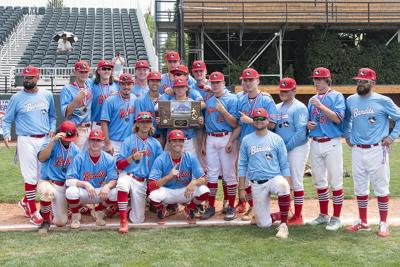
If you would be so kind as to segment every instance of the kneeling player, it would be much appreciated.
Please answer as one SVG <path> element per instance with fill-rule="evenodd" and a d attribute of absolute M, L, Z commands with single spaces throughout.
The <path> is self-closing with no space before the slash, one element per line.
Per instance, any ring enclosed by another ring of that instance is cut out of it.
<path fill-rule="evenodd" d="M 43 221 L 39 228 L 39 233 L 47 233 L 51 223 L 51 210 L 54 216 L 53 221 L 54 224 L 59 227 L 65 226 L 68 220 L 68 206 L 65 197 L 65 177 L 67 170 L 73 158 L 80 152 L 78 147 L 73 142 L 77 136 L 77 129 L 75 124 L 71 121 L 64 121 L 60 126 L 59 131 L 51 140 L 43 145 L 41 150 L 38 154 L 38 160 L 42 163 L 41 172 L 41 176 L 38 187 L 40 194 L 41 213 L 43 218 Z"/>
<path fill-rule="evenodd" d="M 281 222 L 276 235 L 279 238 L 287 238 L 289 233 L 287 225 L 290 202 L 290 187 L 288 181 L 290 178 L 290 173 L 287 161 L 287 151 L 283 139 L 276 134 L 268 130 L 268 125 L 269 121 L 267 111 L 263 108 L 257 108 L 251 113 L 256 131 L 244 137 L 241 145 L 238 165 L 239 179 L 239 197 L 246 200 L 246 192 L 245 179 L 250 180 L 251 184 L 253 200 L 253 209 L 255 216 L 255 222 L 260 227 L 269 227 L 273 223 L 270 215 L 269 198 L 270 193 L 278 195 L 278 203 L 280 210 Z"/>
<path fill-rule="evenodd" d="M 117 199 L 117 192 L 115 188 L 117 181 L 117 174 L 115 165 L 115 161 L 112 156 L 103 150 L 104 144 L 104 137 L 103 133 L 99 128 L 91 131 L 89 138 L 89 143 L 88 150 L 82 152 L 76 156 L 67 172 L 66 186 L 68 187 L 65 194 L 68 203 L 72 213 L 71 228 L 75 229 L 80 227 L 80 221 L 79 204 L 99 204 L 95 209 L 96 221 L 96 225 L 103 226 L 106 224 L 104 220 L 104 210 L 105 206 L 115 203 Z"/>
<path fill-rule="evenodd" d="M 157 210 L 157 216 L 159 220 L 158 224 L 165 224 L 166 210 L 163 204 L 187 203 L 185 210 L 186 217 L 189 224 L 196 224 L 194 211 L 197 205 L 208 199 L 209 191 L 207 185 L 207 179 L 202 169 L 196 156 L 188 152 L 183 152 L 183 146 L 185 139 L 183 131 L 179 130 L 172 130 L 167 137 L 170 145 L 169 150 L 162 153 L 155 161 L 149 176 L 149 188 L 151 192 L 149 197 L 153 205 Z"/>

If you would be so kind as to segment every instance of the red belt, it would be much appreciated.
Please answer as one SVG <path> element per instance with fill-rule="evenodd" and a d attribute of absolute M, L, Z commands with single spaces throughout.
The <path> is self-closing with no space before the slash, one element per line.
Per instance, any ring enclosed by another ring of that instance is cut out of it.
<path fill-rule="evenodd" d="M 220 132 L 208 133 L 209 136 L 217 137 L 221 137 L 225 136 L 229 134 L 230 133 L 226 131 L 224 132 Z"/>
<path fill-rule="evenodd" d="M 78 126 L 81 127 L 90 127 L 91 125 L 91 123 L 89 122 L 85 122 L 87 123 L 82 123 Z"/>
<path fill-rule="evenodd" d="M 41 134 L 39 135 L 30 135 L 30 137 L 37 138 L 42 138 L 46 136 L 46 134 Z"/>
<path fill-rule="evenodd" d="M 50 182 L 56 185 L 60 186 L 64 186 L 65 182 L 58 181 L 52 180 L 50 180 Z"/>
<path fill-rule="evenodd" d="M 317 142 L 322 143 L 327 142 L 333 140 L 331 138 L 327 137 L 322 138 L 318 138 L 314 137 L 313 140 Z"/>
<path fill-rule="evenodd" d="M 368 149 L 379 145 L 379 143 L 377 143 L 375 144 L 370 145 L 360 144 L 356 145 L 357 147 L 365 149 Z"/>
<path fill-rule="evenodd" d="M 140 182 L 144 182 L 145 180 L 145 178 L 135 176 L 131 173 L 127 173 L 127 174 L 137 181 Z"/>

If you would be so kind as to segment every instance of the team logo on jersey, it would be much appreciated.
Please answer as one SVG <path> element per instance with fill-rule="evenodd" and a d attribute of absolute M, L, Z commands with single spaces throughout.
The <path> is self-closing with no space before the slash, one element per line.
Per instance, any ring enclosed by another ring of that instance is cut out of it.
<path fill-rule="evenodd" d="M 267 154 L 265 155 L 267 160 L 272 160 L 273 157 L 272 154 Z"/>
<path fill-rule="evenodd" d="M 368 122 L 371 124 L 374 124 L 376 122 L 376 118 L 373 116 L 372 116 L 368 118 Z"/>

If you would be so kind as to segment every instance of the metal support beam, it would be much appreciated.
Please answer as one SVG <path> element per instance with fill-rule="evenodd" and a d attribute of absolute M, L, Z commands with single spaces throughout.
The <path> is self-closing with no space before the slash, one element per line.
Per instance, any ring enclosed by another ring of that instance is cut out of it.
<path fill-rule="evenodd" d="M 233 64 L 233 60 L 229 58 L 229 56 L 225 53 L 223 49 L 218 46 L 216 42 L 214 42 L 210 36 L 206 33 L 204 31 L 204 36 L 206 36 L 209 40 L 222 55 L 230 64 Z"/>
<path fill-rule="evenodd" d="M 179 0 L 178 3 L 178 46 L 178 50 L 181 57 L 182 62 L 185 62 L 185 55 L 184 38 L 185 40 L 184 31 L 184 18 L 183 1 L 185 0 Z"/>
<path fill-rule="evenodd" d="M 252 58 L 248 61 L 247 66 L 249 69 L 252 65 L 261 55 L 272 43 L 280 34 L 281 33 L 275 33 L 271 40 L 265 43 L 264 44 L 257 52 L 258 53 L 254 54 Z"/>
<path fill-rule="evenodd" d="M 283 76 L 283 70 L 282 53 L 283 38 L 283 34 L 281 29 L 279 32 L 279 66 L 280 72 L 279 76 L 281 80 Z"/>
<path fill-rule="evenodd" d="M 200 50 L 201 48 L 200 56 L 200 60 L 204 61 L 204 26 L 201 27 L 200 38 Z"/>
<path fill-rule="evenodd" d="M 400 42 L 400 29 L 396 31 L 396 32 L 389 40 L 385 45 L 388 46 L 395 37 L 397 36 L 397 40 L 399 44 Z"/>

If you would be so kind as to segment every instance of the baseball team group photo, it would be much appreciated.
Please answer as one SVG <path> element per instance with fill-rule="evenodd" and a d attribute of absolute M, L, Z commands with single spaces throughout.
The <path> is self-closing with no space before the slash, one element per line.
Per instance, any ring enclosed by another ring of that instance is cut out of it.
<path fill-rule="evenodd" d="M 88 265 L 147 266 L 159 265 L 212 266 L 240 265 L 247 266 L 330 266 L 340 264 L 347 266 L 396 266 L 400 260 L 400 149 L 398 142 L 400 131 L 400 78 L 397 73 L 400 66 L 400 1 L 232 1 L 228 3 L 190 0 L 120 1 L 106 3 L 51 0 L 34 4 L 22 2 L 0 1 L 0 79 L 0 245 L 0 263 L 4 266 Z"/>

